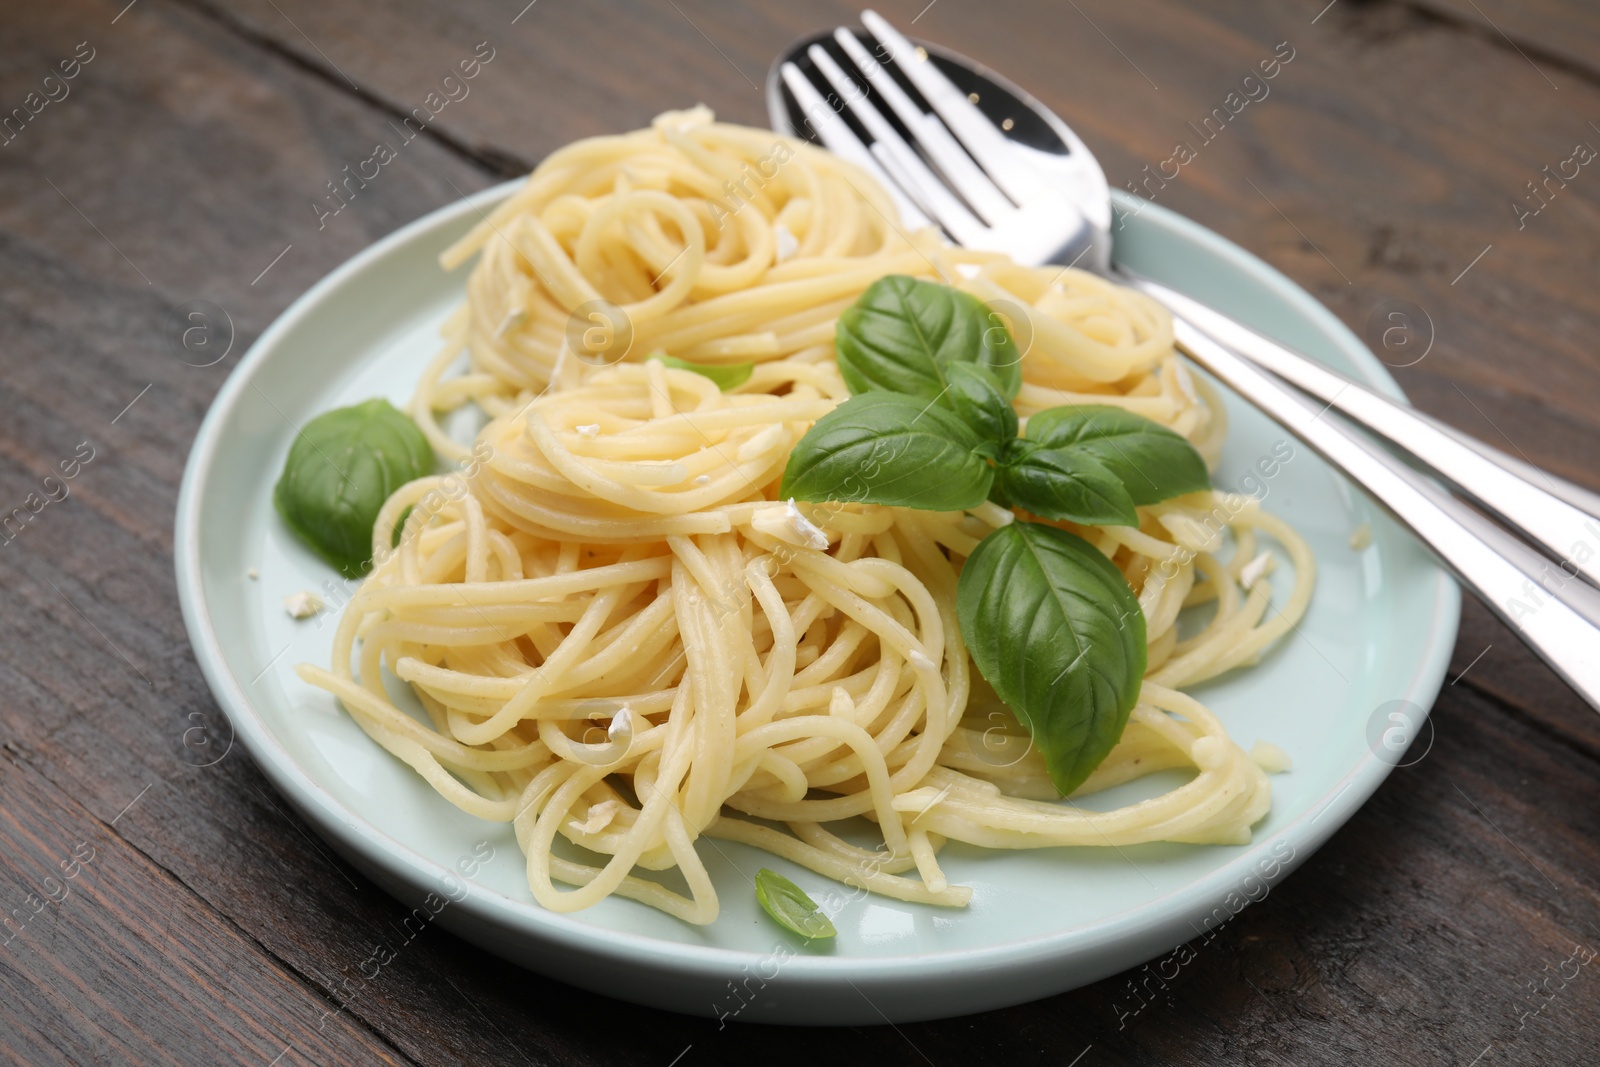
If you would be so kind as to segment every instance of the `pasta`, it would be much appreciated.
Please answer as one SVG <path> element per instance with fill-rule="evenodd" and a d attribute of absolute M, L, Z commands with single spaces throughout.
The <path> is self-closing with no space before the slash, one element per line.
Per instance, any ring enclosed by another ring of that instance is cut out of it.
<path fill-rule="evenodd" d="M 301 676 L 335 695 L 362 729 L 466 813 L 514 825 L 534 899 L 554 912 L 580 910 L 616 893 L 700 925 L 716 919 L 718 896 L 695 846 L 700 837 L 747 842 L 840 881 L 900 900 L 960 907 L 971 893 L 945 876 L 939 853 L 948 840 L 1005 849 L 1149 842 L 1243 843 L 1271 803 L 1268 778 L 1185 686 L 1252 663 L 1306 611 L 1315 563 L 1303 540 L 1249 497 L 1210 491 L 1140 508 L 1138 527 L 1066 527 L 1096 545 L 1128 578 L 1147 620 L 1150 669 L 1121 740 L 1075 797 L 1171 768 L 1190 772 L 1183 785 L 1108 812 L 1061 802 L 1026 733 L 972 669 L 954 612 L 959 564 L 986 532 L 1015 518 L 992 502 L 961 514 L 775 499 L 788 454 L 809 426 L 849 395 L 833 359 L 834 322 L 871 282 L 890 273 L 940 279 L 972 293 L 1005 316 L 1024 354 L 1018 415 L 1075 402 L 1120 405 L 1183 434 L 1213 463 L 1227 431 L 1218 398 L 1177 361 L 1168 316 L 1149 300 L 1080 271 L 1027 267 L 902 231 L 887 197 L 865 174 L 807 144 L 714 121 L 702 110 L 665 114 L 648 130 L 562 148 L 442 259 L 449 268 L 479 256 L 440 355 L 421 381 L 412 412 L 441 455 L 470 463 L 469 472 L 408 483 L 386 502 L 374 529 L 375 568 L 343 612 L 329 669 L 302 664 Z M 725 392 L 707 376 L 643 358 L 656 350 L 703 364 L 755 364 L 747 381 Z M 472 402 L 492 416 L 470 451 L 443 432 L 438 416 Z M 1285 601 L 1274 608 L 1267 539 L 1281 548 L 1295 574 Z M 427 721 L 401 710 L 384 686 L 387 673 L 412 687 Z M 1181 632 L 1180 611 L 1213 604 L 1204 626 Z"/>

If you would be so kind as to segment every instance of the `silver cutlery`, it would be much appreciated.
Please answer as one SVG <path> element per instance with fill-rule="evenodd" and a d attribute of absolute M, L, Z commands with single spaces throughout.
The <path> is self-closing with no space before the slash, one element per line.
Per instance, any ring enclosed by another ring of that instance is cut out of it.
<path fill-rule="evenodd" d="M 871 10 L 861 16 L 867 33 L 844 28 L 796 44 L 774 64 L 768 79 L 768 108 L 775 130 L 815 140 L 874 175 L 890 191 L 908 228 L 935 225 L 956 244 L 1006 254 L 1021 263 L 1076 265 L 1147 293 L 1172 311 L 1178 349 L 1320 453 L 1407 527 L 1598 711 L 1600 696 L 1600 495 L 1555 477 L 1345 378 L 1182 293 L 1116 266 L 1113 257 L 1114 206 L 1103 172 L 1091 151 L 1061 119 L 1022 90 L 956 52 L 908 40 Z M 1411 462 L 1501 520 L 1498 526 L 1392 454 L 1325 413 L 1332 410 L 1409 457 Z"/>

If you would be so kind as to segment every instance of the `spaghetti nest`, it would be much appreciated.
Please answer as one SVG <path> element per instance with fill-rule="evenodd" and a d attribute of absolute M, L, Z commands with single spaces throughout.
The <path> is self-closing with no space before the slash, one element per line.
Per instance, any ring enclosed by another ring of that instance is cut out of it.
<path fill-rule="evenodd" d="M 788 454 L 810 426 L 849 395 L 833 361 L 833 321 L 867 285 L 890 272 L 946 278 L 1000 310 L 1024 349 L 1019 414 L 1074 401 L 1121 405 L 1177 431 L 1214 461 L 1226 431 L 1217 399 L 1178 364 L 1165 312 L 1140 296 L 1078 271 L 1029 268 L 900 232 L 886 197 L 864 174 L 810 147 L 688 113 L 664 115 L 650 131 L 583 142 L 558 152 L 444 260 L 481 253 L 441 356 L 422 381 L 415 413 L 446 456 L 467 456 L 436 424 L 436 414 L 473 400 L 493 416 L 474 444 L 469 473 L 413 481 L 389 499 L 375 525 L 375 568 L 341 617 L 330 670 L 302 665 L 301 676 L 336 695 L 361 728 L 465 812 L 514 825 L 534 897 L 550 910 L 575 911 L 616 892 L 697 924 L 717 917 L 717 894 L 695 848 L 700 836 L 751 843 L 830 877 L 902 900 L 962 906 L 971 892 L 945 877 L 939 853 L 950 840 L 993 848 L 1245 841 L 1271 802 L 1268 779 L 1184 686 L 1251 662 L 1305 612 L 1315 564 L 1303 541 L 1246 497 L 1207 491 L 1139 509 L 1138 527 L 1064 527 L 1094 543 L 1126 576 L 1148 621 L 1149 673 L 1121 741 L 1077 793 L 1089 794 L 1162 769 L 1187 769 L 1189 779 L 1159 795 L 1105 812 L 1061 803 L 1025 732 L 972 669 L 954 613 L 959 567 L 985 533 L 1015 516 L 994 504 L 952 514 L 853 503 L 799 504 L 775 499 Z M 595 300 L 622 311 L 633 334 L 629 349 L 592 362 L 573 346 L 566 319 Z M 725 393 L 708 376 L 641 358 L 660 349 L 696 363 L 754 362 L 749 379 Z M 1270 611 L 1272 554 L 1258 551 L 1258 535 L 1272 538 L 1294 562 L 1287 602 Z M 408 683 L 425 715 L 403 711 L 384 686 L 386 673 Z M 1180 637 L 1180 610 L 1213 603 L 1209 620 Z M 468 370 L 445 377 L 464 352 Z"/>

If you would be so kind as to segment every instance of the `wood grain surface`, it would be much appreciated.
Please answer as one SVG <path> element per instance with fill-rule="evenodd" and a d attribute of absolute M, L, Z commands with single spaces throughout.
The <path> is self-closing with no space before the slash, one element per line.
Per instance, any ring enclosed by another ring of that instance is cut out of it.
<path fill-rule="evenodd" d="M 0 549 L 0 1059 L 21 1063 L 463 1063 L 640 1065 L 873 1063 L 1478 1065 L 1595 1062 L 1600 1036 L 1600 970 L 1561 979 L 1576 948 L 1600 947 L 1600 721 L 1481 607 L 1469 603 L 1427 757 L 1397 772 L 1326 848 L 1226 928 L 1135 1014 L 1135 972 L 1045 1001 L 967 1018 L 895 1027 L 789 1030 L 699 1021 L 620 1004 L 532 975 L 431 929 L 370 982 L 358 970 L 403 910 L 320 843 L 238 751 L 190 652 L 172 580 L 172 519 L 185 456 L 209 402 L 247 345 L 314 280 L 398 225 L 520 171 L 573 138 L 640 127 L 659 109 L 704 101 L 730 121 L 766 124 L 760 85 L 771 57 L 792 37 L 853 18 L 848 4 L 693 0 L 461 0 L 450 5 L 346 0 L 56 0 L 0 10 L 0 116 L 24 108 L 0 142 L 0 509 L 22 506 L 62 461 L 93 451 L 68 487 Z M 1600 490 L 1599 174 L 1590 168 L 1536 202 L 1527 189 L 1583 142 L 1600 146 L 1600 15 L 1584 0 L 1223 0 L 1202 5 L 1170 0 L 914 0 L 883 13 L 1012 75 L 1080 129 L 1117 185 L 1140 180 L 1280 42 L 1295 50 L 1265 99 L 1252 104 L 1155 196 L 1284 269 L 1373 344 L 1372 314 L 1388 300 L 1410 300 L 1433 325 L 1426 358 L 1394 371 L 1419 407 L 1578 482 Z M 312 202 L 481 41 L 495 50 L 481 76 L 346 209 L 320 226 Z M 232 356 L 209 368 L 181 361 L 182 309 L 197 299 L 221 306 L 231 322 Z M 65 96 L 34 111 L 44 76 L 81 57 Z"/>

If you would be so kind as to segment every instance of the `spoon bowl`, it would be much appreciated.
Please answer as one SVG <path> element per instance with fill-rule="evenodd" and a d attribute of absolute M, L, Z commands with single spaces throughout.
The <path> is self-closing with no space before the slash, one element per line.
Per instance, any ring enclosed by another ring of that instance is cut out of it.
<path fill-rule="evenodd" d="M 1044 175 L 1052 187 L 1069 194 L 1089 223 L 1080 240 L 1064 249 L 1058 258 L 1101 273 L 1110 267 L 1112 207 L 1104 172 L 1091 150 L 1064 121 L 1037 99 L 996 72 L 945 47 L 922 41 L 912 42 L 928 54 L 929 60 L 997 127 L 1028 164 Z M 815 82 L 816 65 L 809 52 L 819 46 L 846 70 L 854 71 L 854 64 L 829 31 L 798 38 L 783 50 L 769 69 L 765 84 L 769 118 L 776 131 L 826 148 L 813 122 L 784 83 L 782 68 L 791 62 Z M 884 67 L 907 94 L 920 104 L 921 95 L 896 67 Z M 855 125 L 845 101 L 830 93 L 825 99 L 843 119 Z M 869 53 L 878 54 L 881 45 L 865 31 L 855 29 L 854 36 Z M 884 117 L 909 141 L 915 142 L 911 131 L 891 112 Z M 865 132 L 856 125 L 858 137 Z"/>

